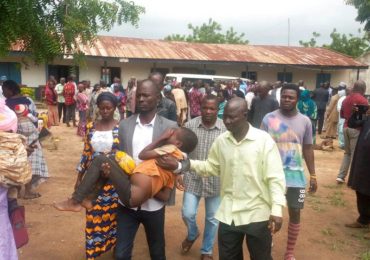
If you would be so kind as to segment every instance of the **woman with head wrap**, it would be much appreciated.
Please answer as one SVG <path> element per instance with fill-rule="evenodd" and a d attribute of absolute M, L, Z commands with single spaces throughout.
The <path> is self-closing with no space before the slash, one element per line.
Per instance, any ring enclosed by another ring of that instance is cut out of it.
<path fill-rule="evenodd" d="M 8 207 L 8 197 L 7 199 L 8 188 L 4 187 L 0 182 L 0 259 L 9 260 L 14 260 L 18 259 L 16 247 L 13 235 L 13 231 L 9 220 Z M 0 99 L 0 136 L 11 134 L 7 132 L 15 133 L 17 129 L 17 118 L 14 112 L 5 105 L 5 100 Z M 1 138 L 2 142 L 5 138 Z"/>
<path fill-rule="evenodd" d="M 110 153 L 114 155 L 117 150 L 119 145 L 118 132 L 118 120 L 114 120 L 114 112 L 117 106 L 117 98 L 111 92 L 103 92 L 97 98 L 96 103 L 101 118 L 87 124 L 86 135 L 84 143 L 84 148 L 80 163 L 77 168 L 77 179 L 75 187 L 78 186 L 90 163 L 95 156 L 101 153 Z M 113 186 L 108 182 L 99 193 L 97 200 L 93 202 L 93 209 L 86 211 L 86 227 L 85 231 L 86 237 L 86 259 L 93 259 L 108 251 L 115 246 L 116 238 L 116 209 L 118 205 L 118 196 Z"/>
<path fill-rule="evenodd" d="M 317 108 L 316 104 L 311 98 L 309 90 L 308 91 L 307 89 L 302 91 L 300 95 L 300 99 L 297 105 L 299 112 L 305 115 L 310 118 L 312 126 L 312 130 L 313 144 L 317 143 L 316 142 L 316 132 L 317 112 Z"/>

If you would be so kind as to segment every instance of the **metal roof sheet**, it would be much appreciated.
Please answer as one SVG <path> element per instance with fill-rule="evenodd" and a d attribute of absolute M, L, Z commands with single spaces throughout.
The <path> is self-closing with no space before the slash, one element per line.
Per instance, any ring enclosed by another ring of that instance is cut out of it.
<path fill-rule="evenodd" d="M 196 62 L 212 62 L 246 63 L 267 64 L 296 65 L 301 66 L 347 68 L 366 68 L 369 66 L 350 57 L 325 48 L 282 46 L 254 45 L 218 44 L 195 43 L 181 42 L 174 42 L 162 40 L 144 39 L 123 37 L 105 36 L 98 36 L 95 45 L 83 45 L 81 44 L 77 47 L 88 56 L 141 60 L 150 60 Z"/>

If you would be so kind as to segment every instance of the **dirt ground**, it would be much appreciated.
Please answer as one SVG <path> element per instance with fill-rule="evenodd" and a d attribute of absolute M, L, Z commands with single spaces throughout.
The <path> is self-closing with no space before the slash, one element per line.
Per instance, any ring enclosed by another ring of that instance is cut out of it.
<path fill-rule="evenodd" d="M 26 206 L 26 218 L 30 240 L 28 244 L 19 250 L 20 260 L 36 260 L 84 259 L 84 212 L 78 213 L 60 212 L 51 207 L 52 203 L 64 199 L 71 194 L 76 175 L 74 169 L 78 162 L 82 149 L 82 139 L 76 135 L 76 129 L 60 126 L 51 128 L 54 136 L 59 138 L 58 149 L 53 151 L 44 150 L 49 169 L 50 179 L 39 187 L 38 191 L 42 194 L 41 198 L 33 200 L 20 200 L 20 203 Z M 319 188 L 316 194 L 307 198 L 302 215 L 302 226 L 295 252 L 296 259 L 300 260 L 355 259 L 370 259 L 370 251 L 366 254 L 370 247 L 370 242 L 361 238 L 366 230 L 352 230 L 344 227 L 344 223 L 355 221 L 357 215 L 354 192 L 344 185 L 338 186 L 335 181 L 342 157 L 342 151 L 336 148 L 334 152 L 315 151 L 316 166 Z M 175 207 L 167 207 L 165 232 L 166 236 L 166 249 L 167 259 L 200 259 L 201 238 L 196 242 L 187 256 L 180 255 L 180 245 L 186 234 L 186 229 L 181 218 L 182 192 L 177 191 L 177 202 Z M 283 259 L 287 236 L 287 209 L 284 213 L 284 224 L 282 230 L 274 236 L 273 259 Z M 143 230 L 141 227 L 136 238 L 133 259 L 149 259 L 148 250 Z M 204 223 L 204 205 L 202 200 L 197 221 L 202 231 Z M 112 259 L 112 254 L 108 253 L 98 259 Z M 218 255 L 217 241 L 213 252 L 216 260 Z M 245 259 L 249 259 L 245 244 L 244 246 Z"/>

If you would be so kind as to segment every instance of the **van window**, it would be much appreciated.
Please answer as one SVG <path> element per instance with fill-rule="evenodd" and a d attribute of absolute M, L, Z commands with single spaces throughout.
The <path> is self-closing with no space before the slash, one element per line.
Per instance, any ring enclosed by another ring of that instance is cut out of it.
<path fill-rule="evenodd" d="M 188 77 L 190 78 L 182 78 L 181 85 L 183 86 L 185 83 L 190 81 L 190 82 L 194 83 L 195 81 L 200 80 L 204 83 L 202 84 L 206 83 L 213 84 L 213 81 L 210 79 L 193 78 Z"/>

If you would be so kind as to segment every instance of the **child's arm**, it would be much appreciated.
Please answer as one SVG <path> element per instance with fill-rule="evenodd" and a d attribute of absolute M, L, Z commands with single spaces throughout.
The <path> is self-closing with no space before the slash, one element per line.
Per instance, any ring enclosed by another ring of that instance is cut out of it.
<path fill-rule="evenodd" d="M 170 198 L 170 196 L 172 189 L 168 187 L 163 187 L 158 193 L 154 195 L 154 199 L 155 198 L 162 201 L 167 202 Z"/>
<path fill-rule="evenodd" d="M 142 160 L 155 159 L 160 157 L 160 155 L 155 152 L 154 149 L 158 147 L 167 139 L 173 134 L 174 130 L 175 129 L 167 129 L 159 138 L 155 140 L 150 144 L 143 149 L 139 154 L 139 159 Z"/>

